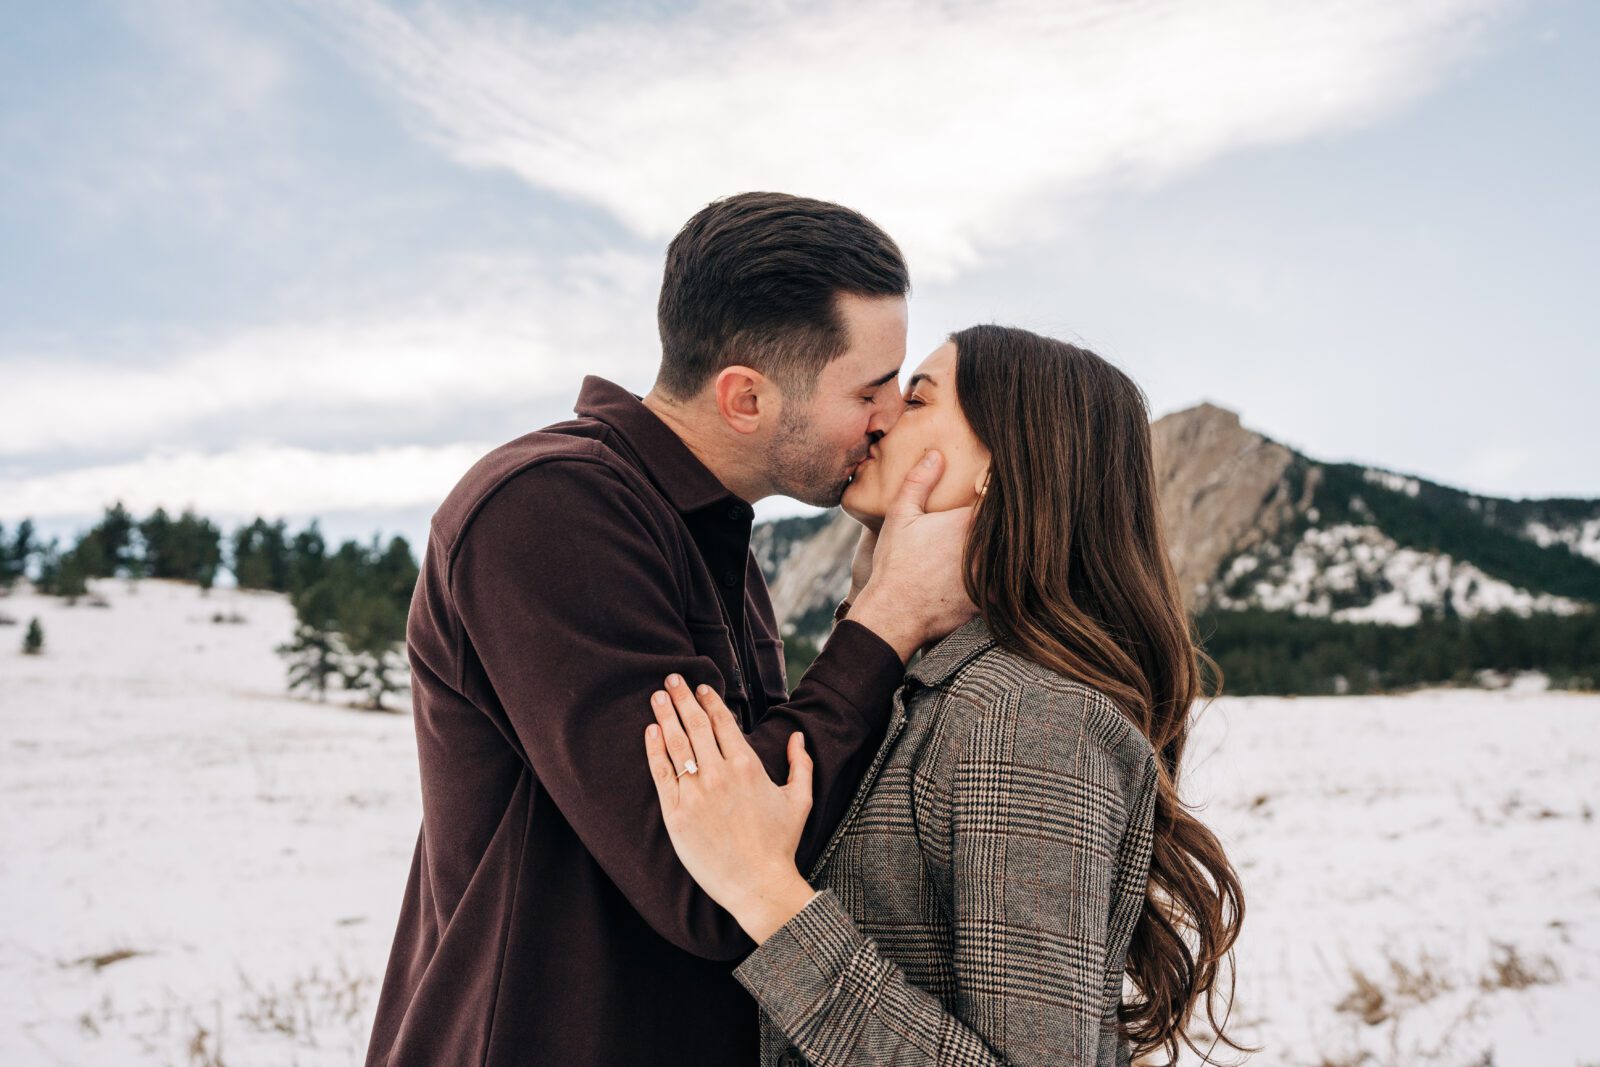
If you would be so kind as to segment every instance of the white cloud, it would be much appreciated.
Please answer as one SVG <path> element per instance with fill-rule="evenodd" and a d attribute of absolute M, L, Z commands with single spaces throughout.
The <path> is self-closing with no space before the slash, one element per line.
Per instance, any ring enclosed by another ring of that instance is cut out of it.
<path fill-rule="evenodd" d="M 160 449 L 133 461 L 28 477 L 0 478 L 0 520 L 95 515 L 118 499 L 135 515 L 144 515 L 160 506 L 174 512 L 191 505 L 201 514 L 268 514 L 343 511 L 437 505 L 460 478 L 495 443 L 465 442 L 435 447 L 406 446 L 345 453 L 327 452 L 273 445 L 259 445 L 223 452 Z"/>
<path fill-rule="evenodd" d="M 918 278 L 948 279 L 992 248 L 1045 233 L 1076 198 L 1100 188 L 1156 185 L 1233 149 L 1306 137 L 1367 122 L 1434 84 L 1477 40 L 1496 0 L 1146 0 L 1014 0 L 1004 3 L 849 0 L 801 4 L 707 0 L 677 15 L 651 10 L 574 29 L 551 29 L 520 15 L 426 4 L 403 13 L 374 0 L 313 4 L 361 65 L 405 100 L 427 135 L 466 166 L 510 169 L 529 183 L 601 206 L 642 236 L 665 238 L 705 201 L 737 190 L 775 188 L 838 200 L 870 213 L 903 243 Z"/>
<path fill-rule="evenodd" d="M 169 359 L 143 365 L 109 364 L 88 354 L 65 357 L 6 355 L 6 388 L 0 395 L 0 458 L 185 443 L 199 427 L 210 445 L 228 444 L 226 420 L 264 411 L 290 409 L 308 424 L 333 424 L 344 414 L 388 413 L 401 426 L 407 417 L 469 417 L 474 405 L 573 392 L 582 374 L 651 379 L 657 354 L 653 314 L 659 267 L 650 258 L 608 253 L 545 264 L 526 259 L 482 258 L 457 263 L 449 276 L 436 278 L 424 292 L 379 301 L 362 311 L 248 330 L 191 345 Z M 274 439 L 291 437 L 294 426 L 278 424 Z"/>
<path fill-rule="evenodd" d="M 235 236 L 248 229 L 254 237 L 266 219 L 281 219 L 283 192 L 301 175 L 300 164 L 286 148 L 290 118 L 284 89 L 291 78 L 290 63 L 273 41 L 240 25 L 207 0 L 124 0 L 111 6 L 112 24 L 95 32 L 122 31 L 124 39 L 93 62 L 77 62 L 70 77 L 44 87 L 29 86 L 31 106 L 20 114 L 8 114 L 1 135 L 0 173 L 19 188 L 37 187 L 69 200 L 75 216 L 64 224 L 78 226 L 178 207 L 187 224 L 227 225 Z"/>

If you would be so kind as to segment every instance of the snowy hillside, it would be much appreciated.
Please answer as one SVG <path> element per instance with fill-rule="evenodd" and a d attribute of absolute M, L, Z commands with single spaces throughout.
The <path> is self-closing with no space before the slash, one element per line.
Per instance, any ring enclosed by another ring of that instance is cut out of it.
<path fill-rule="evenodd" d="M 93 583 L 110 607 L 72 606 L 26 593 L 0 598 L 0 612 L 22 625 L 0 627 L 0 890 L 7 905 L 0 933 L 0 1064 L 213 1065 L 277 1067 L 360 1064 L 421 815 L 411 720 L 287 698 L 274 645 L 288 636 L 292 615 L 282 596 L 118 580 Z M 1267 1046 L 1251 1063 L 1266 1065 L 1573 1065 L 1597 1063 L 1589 1013 L 1600 994 L 1600 696 L 1442 690 L 1391 698 L 1225 699 L 1204 712 L 1190 755 L 1190 795 L 1228 844 L 1249 894 L 1235 1017 L 1240 1038 Z M 45 655 L 21 656 L 22 627 L 36 615 L 46 631 Z M 632 733 L 619 738 L 619 759 L 632 753 Z M 212 622 L 237 611 L 242 623 Z"/>
<path fill-rule="evenodd" d="M 151 1064 L 359 1064 L 420 818 L 415 746 L 409 716 L 351 711 L 284 696 L 284 665 L 271 648 L 288 638 L 294 615 L 283 595 L 217 589 L 205 597 L 191 584 L 101 580 L 91 584 L 111 602 L 108 610 L 20 594 L 0 599 L 0 611 L 23 625 L 0 627 L 0 715 L 3 719 L 0 892 L 8 904 L 0 951 L 0 1064 Z M 22 626 L 34 615 L 42 619 L 47 649 L 39 658 L 18 655 Z M 217 612 L 242 614 L 244 623 L 213 623 Z"/>
<path fill-rule="evenodd" d="M 1338 621 L 1414 625 L 1426 611 L 1446 606 L 1465 619 L 1505 610 L 1525 617 L 1537 612 L 1570 615 L 1586 609 L 1583 603 L 1571 598 L 1531 592 L 1496 578 L 1471 563 L 1460 561 L 1445 553 L 1403 547 L 1376 526 L 1341 523 L 1324 527 L 1308 526 L 1288 548 L 1272 542 L 1234 557 L 1218 583 L 1222 590 L 1212 596 L 1214 607 L 1229 610 L 1252 608 L 1289 611 L 1300 616 L 1330 617 Z"/>
<path fill-rule="evenodd" d="M 1252 540 L 1221 561 L 1214 577 L 1195 584 L 1196 603 L 1220 610 L 1262 609 L 1346 621 L 1412 626 L 1431 613 L 1467 618 L 1498 612 L 1569 615 L 1590 609 L 1600 598 L 1600 500 L 1515 501 L 1486 498 L 1389 471 L 1350 465 L 1321 465 L 1296 454 L 1283 478 L 1300 487 L 1304 505 L 1263 537 Z"/>

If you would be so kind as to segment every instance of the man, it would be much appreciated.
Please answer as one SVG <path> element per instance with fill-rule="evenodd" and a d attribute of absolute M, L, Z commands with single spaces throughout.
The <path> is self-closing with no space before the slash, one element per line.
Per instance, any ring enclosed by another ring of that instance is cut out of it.
<path fill-rule="evenodd" d="M 915 649 L 953 629 L 973 613 L 957 575 L 966 515 L 918 513 L 938 473 L 937 458 L 909 478 L 898 523 L 884 525 L 869 581 L 793 693 L 786 692 L 781 644 L 764 580 L 749 549 L 753 501 L 778 492 L 822 506 L 836 505 L 855 468 L 902 410 L 896 378 L 905 353 L 907 272 L 896 245 L 869 220 L 836 204 L 760 192 L 714 202 L 688 222 L 669 247 L 658 311 L 663 350 L 657 384 L 643 400 L 602 378 L 586 377 L 572 419 L 504 444 L 477 462 L 435 513 L 408 624 L 424 815 L 367 1057 L 372 1065 L 750 1065 L 757 1052 L 757 1009 L 731 973 L 754 944 L 685 872 L 667 838 L 640 740 L 651 715 L 649 696 L 670 673 L 720 691 L 774 777 L 786 778 L 788 735 L 801 729 L 814 763 L 814 805 L 797 857 L 804 870 L 819 856 L 884 734 L 894 692 Z"/>

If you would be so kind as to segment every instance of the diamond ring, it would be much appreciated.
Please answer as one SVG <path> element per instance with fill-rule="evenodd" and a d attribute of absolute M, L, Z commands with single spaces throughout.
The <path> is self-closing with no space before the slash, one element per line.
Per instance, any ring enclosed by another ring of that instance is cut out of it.
<path fill-rule="evenodd" d="M 685 774 L 693 775 L 697 773 L 698 769 L 697 763 L 693 759 L 689 759 L 685 764 L 684 769 L 678 773 L 675 777 L 681 777 Z"/>

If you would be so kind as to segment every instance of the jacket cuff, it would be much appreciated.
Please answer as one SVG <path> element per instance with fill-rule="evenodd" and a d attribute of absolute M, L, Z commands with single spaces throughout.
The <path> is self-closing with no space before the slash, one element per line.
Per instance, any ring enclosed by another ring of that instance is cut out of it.
<path fill-rule="evenodd" d="M 868 628 L 848 618 L 837 624 L 831 632 L 824 646 L 805 674 L 805 679 L 825 685 L 862 712 L 886 715 L 895 691 L 903 681 L 906 668 L 892 646 Z"/>
<path fill-rule="evenodd" d="M 831 889 L 821 890 L 802 910 L 760 944 L 732 973 L 785 1034 L 794 1039 L 840 987 L 847 967 L 866 941 Z"/>

